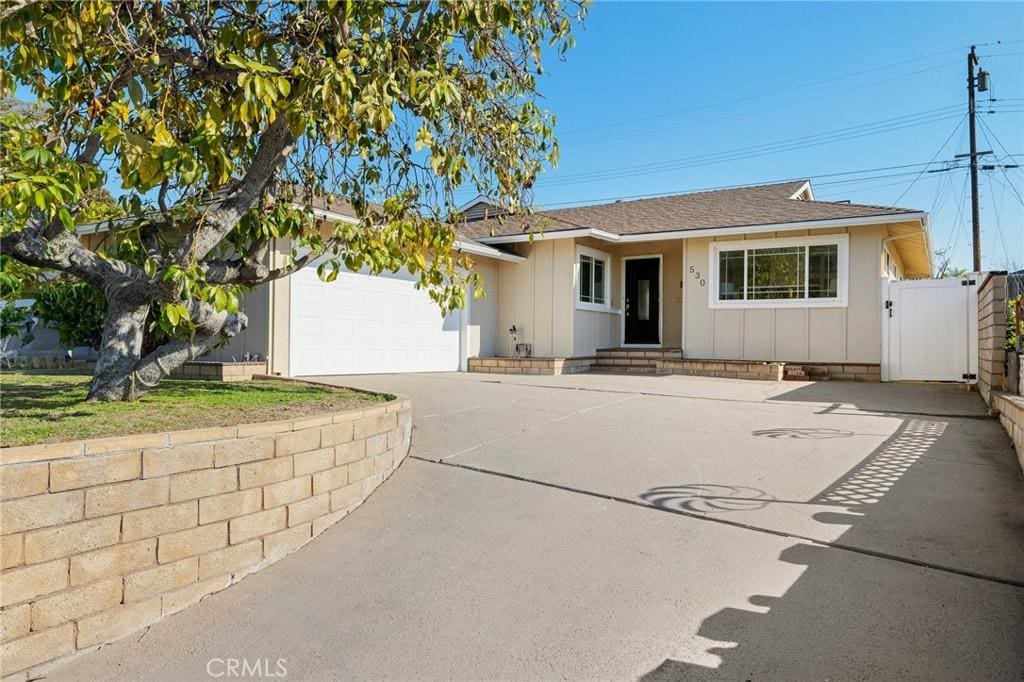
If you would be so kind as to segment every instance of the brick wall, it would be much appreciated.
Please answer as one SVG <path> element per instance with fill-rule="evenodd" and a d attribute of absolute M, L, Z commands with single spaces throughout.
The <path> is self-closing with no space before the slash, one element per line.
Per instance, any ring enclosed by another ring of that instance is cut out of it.
<path fill-rule="evenodd" d="M 468 371 L 478 373 L 515 374 L 542 375 L 557 375 L 582 372 L 588 371 L 595 361 L 595 357 L 570 357 L 566 358 L 546 357 L 513 358 L 507 357 L 476 357 L 468 359 Z"/>
<path fill-rule="evenodd" d="M 979 358 L 978 367 L 978 389 L 983 399 L 991 408 L 992 402 L 991 392 L 1006 390 L 1005 363 L 1006 305 L 1006 273 L 988 273 L 982 276 L 982 281 L 978 291 L 979 338 L 978 347 Z"/>
<path fill-rule="evenodd" d="M 993 392 L 991 396 L 992 400 L 991 407 L 997 414 L 1002 425 L 1011 439 L 1017 454 L 1018 462 L 1024 472 L 1024 396 L 1013 395 L 1006 393 Z"/>
<path fill-rule="evenodd" d="M 373 408 L 278 422 L 0 449 L 0 635 L 4 680 L 35 678 L 38 665 L 121 637 L 191 605 L 302 546 L 358 506 L 398 466 L 409 450 L 412 406 L 405 398 Z"/>
<path fill-rule="evenodd" d="M 171 377 L 175 379 L 205 379 L 223 381 L 240 381 L 251 380 L 254 375 L 263 375 L 267 373 L 267 361 L 253 362 L 229 362 L 207 361 L 193 361 L 186 363 L 173 372 Z"/>
<path fill-rule="evenodd" d="M 750 361 L 731 361 L 692 359 L 683 359 L 663 360 L 659 359 L 656 364 L 658 373 L 679 375 L 778 381 L 783 379 L 783 363 L 777 363 Z"/>

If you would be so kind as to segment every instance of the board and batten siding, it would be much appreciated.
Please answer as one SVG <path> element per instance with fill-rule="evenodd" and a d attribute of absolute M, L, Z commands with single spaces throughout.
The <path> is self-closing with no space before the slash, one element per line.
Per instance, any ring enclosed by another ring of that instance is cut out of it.
<path fill-rule="evenodd" d="M 573 311 L 573 355 L 577 357 L 594 356 L 596 349 L 615 347 L 619 345 L 620 327 L 620 315 L 613 313 L 577 309 Z"/>
<path fill-rule="evenodd" d="M 591 238 L 575 239 L 577 245 L 584 246 L 608 253 L 612 256 L 610 265 L 611 305 L 614 312 L 598 312 L 578 309 L 574 311 L 574 354 L 578 356 L 593 355 L 596 349 L 621 346 L 623 297 L 623 265 L 625 257 L 652 256 L 661 256 L 661 292 L 662 348 L 680 348 L 682 335 L 683 300 L 681 286 L 683 278 L 683 241 L 678 239 L 636 243 L 612 244 Z"/>
<path fill-rule="evenodd" d="M 488 258 L 474 257 L 473 269 L 482 279 L 481 289 L 484 293 L 483 298 L 475 298 L 472 291 L 467 292 L 469 315 L 468 323 L 466 328 L 468 336 L 467 345 L 467 357 L 493 356 L 499 352 L 498 323 L 499 289 L 498 291 L 499 273 L 498 262 Z"/>
<path fill-rule="evenodd" d="M 499 355 L 511 355 L 514 349 L 510 347 L 508 329 L 514 325 L 518 328 L 517 339 L 519 343 L 531 343 L 534 356 L 565 357 L 573 355 L 573 285 L 574 251 L 572 239 L 546 240 L 539 238 L 532 243 L 518 245 L 517 252 L 528 259 L 522 263 L 502 261 L 498 267 L 498 342 L 496 346 Z"/>
<path fill-rule="evenodd" d="M 881 351 L 881 265 L 884 227 L 859 227 L 851 229 L 795 231 L 685 240 L 684 281 L 683 349 L 685 357 L 800 362 L 850 362 L 879 363 Z M 838 233 L 849 233 L 849 267 L 848 306 L 842 307 L 800 308 L 711 309 L 709 305 L 709 244 L 713 241 L 751 240 Z M 701 285 L 697 273 L 702 273 L 705 284 Z"/>
<path fill-rule="evenodd" d="M 262 285 L 241 296 L 240 309 L 248 318 L 247 326 L 224 346 L 215 349 L 198 359 L 225 362 L 243 361 L 246 353 L 258 355 L 261 360 L 266 360 L 270 350 L 270 303 L 271 291 L 269 285 Z"/>

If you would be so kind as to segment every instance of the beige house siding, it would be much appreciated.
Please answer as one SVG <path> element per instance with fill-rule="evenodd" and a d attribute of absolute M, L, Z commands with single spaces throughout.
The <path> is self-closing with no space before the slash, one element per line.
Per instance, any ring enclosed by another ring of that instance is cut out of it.
<path fill-rule="evenodd" d="M 518 343 L 531 343 L 534 356 L 570 356 L 573 352 L 573 283 L 574 253 L 572 240 L 540 240 L 522 245 L 516 251 L 528 259 L 519 263 L 502 261 L 498 266 L 498 321 L 497 334 L 500 338 L 496 346 L 500 355 L 509 355 L 513 352 L 507 330 L 515 324 L 518 331 L 517 337 Z"/>
<path fill-rule="evenodd" d="M 709 246 L 713 238 L 686 240 L 684 291 L 685 307 L 683 341 L 684 355 L 694 358 L 709 358 L 819 362 L 880 362 L 881 315 L 881 262 L 884 227 L 859 227 L 846 230 L 797 231 L 721 237 L 717 241 L 826 234 L 847 232 L 850 236 L 848 306 L 832 308 L 766 308 L 735 310 L 710 309 L 708 288 Z"/>
<path fill-rule="evenodd" d="M 682 335 L 683 305 L 682 289 L 683 275 L 683 240 L 668 240 L 662 241 L 626 244 L 618 246 L 614 251 L 613 276 L 614 293 L 617 300 L 622 301 L 623 293 L 624 258 L 632 256 L 662 256 L 661 293 L 662 347 L 671 348 L 679 348 Z"/>
<path fill-rule="evenodd" d="M 499 347 L 498 330 L 499 332 L 498 320 L 499 292 L 498 288 L 499 272 L 497 262 L 486 258 L 474 257 L 474 270 L 483 279 L 481 289 L 485 294 L 483 298 L 473 298 L 473 291 L 467 292 L 469 315 L 467 327 L 467 357 L 492 356 L 498 352 Z"/>
<path fill-rule="evenodd" d="M 257 354 L 264 360 L 269 352 L 270 312 L 269 308 L 270 286 L 261 286 L 242 297 L 240 308 L 248 318 L 248 325 L 242 332 L 233 337 L 228 344 L 212 351 L 201 359 L 225 362 L 242 361 L 246 353 Z"/>
<path fill-rule="evenodd" d="M 619 345 L 621 319 L 619 314 L 582 310 L 574 310 L 573 323 L 574 340 L 573 355 L 578 357 L 594 355 L 596 349 L 614 347 Z"/>
<path fill-rule="evenodd" d="M 683 279 L 683 241 L 676 239 L 618 245 L 590 238 L 575 239 L 575 244 L 611 254 L 610 275 L 610 302 L 613 312 L 600 312 L 574 309 L 574 338 L 573 351 L 576 356 L 595 354 L 595 349 L 620 346 L 622 341 L 622 319 L 624 258 L 634 256 L 660 256 L 662 260 L 662 288 L 661 299 L 662 347 L 679 347 L 682 334 L 683 300 L 680 284 Z M 575 247 L 573 253 L 573 266 L 575 269 Z"/>

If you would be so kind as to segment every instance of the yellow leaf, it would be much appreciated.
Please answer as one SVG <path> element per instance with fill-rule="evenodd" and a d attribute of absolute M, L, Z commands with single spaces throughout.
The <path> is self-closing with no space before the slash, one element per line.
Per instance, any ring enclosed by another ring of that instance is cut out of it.
<path fill-rule="evenodd" d="M 160 170 L 159 165 L 157 160 L 150 156 L 146 156 L 142 160 L 139 166 L 139 177 L 141 182 L 148 185 L 156 177 Z"/>
<path fill-rule="evenodd" d="M 175 146 L 176 142 L 174 138 L 167 129 L 163 121 L 160 121 L 157 125 L 154 131 L 154 145 L 168 147 Z"/>

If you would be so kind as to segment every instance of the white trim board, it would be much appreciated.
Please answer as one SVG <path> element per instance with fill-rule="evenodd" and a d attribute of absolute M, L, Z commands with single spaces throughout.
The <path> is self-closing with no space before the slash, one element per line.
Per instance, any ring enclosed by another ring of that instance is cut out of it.
<path fill-rule="evenodd" d="M 455 244 L 455 248 L 466 253 L 473 255 L 479 255 L 509 262 L 520 263 L 526 261 L 526 257 L 505 252 L 487 245 L 471 241 L 456 240 Z"/>
<path fill-rule="evenodd" d="M 609 253 L 581 245 L 576 245 L 573 262 L 573 293 L 574 309 L 595 312 L 616 314 L 620 312 L 611 306 L 611 279 L 613 256 Z M 603 261 L 605 270 L 604 289 L 604 304 L 584 302 L 580 300 L 580 255 L 585 255 L 593 259 Z"/>

